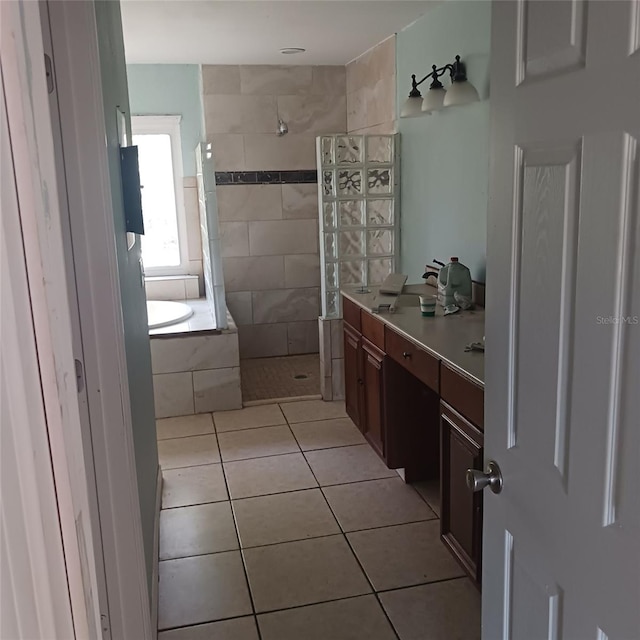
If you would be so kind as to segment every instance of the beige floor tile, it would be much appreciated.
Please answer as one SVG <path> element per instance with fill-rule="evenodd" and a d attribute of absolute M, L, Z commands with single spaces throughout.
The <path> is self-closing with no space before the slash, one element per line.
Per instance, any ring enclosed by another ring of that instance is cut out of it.
<path fill-rule="evenodd" d="M 468 578 L 464 578 L 388 592 L 380 594 L 380 600 L 401 640 L 424 640 L 426 636 L 431 640 L 481 640 L 480 615 L 480 594 Z"/>
<path fill-rule="evenodd" d="M 362 434 L 349 418 L 338 418 L 311 422 L 293 424 L 291 428 L 302 450 L 306 451 L 367 443 Z"/>
<path fill-rule="evenodd" d="M 411 484 L 423 498 L 438 517 L 440 517 L 440 483 L 438 479 L 434 480 L 424 481 Z"/>
<path fill-rule="evenodd" d="M 372 590 L 342 535 L 326 537 L 254 548 L 244 550 L 245 561 L 256 612 L 263 612 L 369 593 Z"/>
<path fill-rule="evenodd" d="M 347 483 L 389 477 L 397 477 L 396 471 L 388 469 L 368 444 L 305 452 L 305 456 L 321 486 Z"/>
<path fill-rule="evenodd" d="M 160 560 L 164 560 L 233 550 L 239 548 L 231 507 L 229 501 L 162 510 L 160 514 Z"/>
<path fill-rule="evenodd" d="M 224 468 L 232 499 L 238 499 L 242 498 L 286 492 L 317 487 L 317 483 L 302 454 L 288 454 L 277 456 L 225 463 Z"/>
<path fill-rule="evenodd" d="M 439 521 L 429 521 L 368 530 L 347 534 L 350 543 L 373 585 L 376 591 L 392 589 L 463 576 L 463 570 L 440 540 Z"/>
<path fill-rule="evenodd" d="M 230 461 L 300 452 L 296 441 L 287 425 L 278 426 L 249 429 L 218 434 L 218 439 L 222 460 L 226 462 Z"/>
<path fill-rule="evenodd" d="M 302 607 L 260 615 L 258 619 L 262 640 L 396 640 L 396 637 L 379 603 L 373 595 L 358 597 Z"/>
<path fill-rule="evenodd" d="M 207 413 L 170 418 L 156 420 L 157 439 L 161 440 L 214 433 L 214 427 L 211 414 Z"/>
<path fill-rule="evenodd" d="M 193 467 L 182 468 L 163 471 L 162 509 L 228 500 L 228 495 L 221 464 L 212 464 Z"/>
<path fill-rule="evenodd" d="M 344 401 L 331 402 L 327 402 L 320 400 L 309 400 L 289 403 L 282 403 L 280 406 L 287 420 L 290 424 L 304 422 L 309 422 L 327 419 L 331 419 L 347 417 Z"/>
<path fill-rule="evenodd" d="M 216 554 L 164 561 L 159 563 L 159 592 L 158 625 L 160 630 L 252 614 L 252 609 L 240 554 L 237 550 Z"/>
<path fill-rule="evenodd" d="M 201 435 L 196 436 L 163 440 L 158 443 L 158 449 L 159 463 L 163 469 L 169 469 L 208 464 L 220 462 L 220 457 L 215 435 Z"/>
<path fill-rule="evenodd" d="M 280 425 L 287 423 L 277 403 L 273 404 L 245 408 L 231 411 L 217 412 L 213 413 L 213 418 L 217 433 L 253 428 Z"/>
<path fill-rule="evenodd" d="M 406 485 L 400 478 L 390 478 L 325 487 L 323 491 L 343 530 L 352 531 L 433 519 L 435 515 L 410 485 Z"/>
<path fill-rule="evenodd" d="M 340 530 L 319 488 L 302 491 L 298 491 L 232 501 L 242 547 L 250 547 L 323 536 L 340 533 Z"/>
<path fill-rule="evenodd" d="M 257 631 L 255 618 L 252 616 L 204 624 L 165 631 L 158 634 L 158 640 L 259 640 Z"/>

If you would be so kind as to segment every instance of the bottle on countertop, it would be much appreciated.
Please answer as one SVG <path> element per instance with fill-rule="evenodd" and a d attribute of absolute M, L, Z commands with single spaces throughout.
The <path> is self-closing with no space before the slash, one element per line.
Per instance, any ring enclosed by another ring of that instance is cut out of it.
<path fill-rule="evenodd" d="M 463 298 L 471 302 L 472 296 L 472 282 L 469 269 L 459 261 L 458 257 L 451 257 L 451 261 L 440 269 L 438 276 L 438 301 L 442 307 L 447 307 L 458 304 L 458 299 Z"/>

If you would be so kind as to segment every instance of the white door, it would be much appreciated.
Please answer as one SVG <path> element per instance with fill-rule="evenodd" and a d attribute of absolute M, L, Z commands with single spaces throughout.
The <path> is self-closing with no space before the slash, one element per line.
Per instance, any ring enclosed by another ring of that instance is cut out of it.
<path fill-rule="evenodd" d="M 498 462 L 505 484 L 501 493 L 484 492 L 483 639 L 636 640 L 640 635 L 640 482 L 635 468 L 640 450 L 640 239 L 638 210 L 640 117 L 640 5 L 629 0 L 595 2 L 522 0 L 493 2 L 491 93 L 492 131 L 487 280 L 486 420 L 485 459 Z"/>

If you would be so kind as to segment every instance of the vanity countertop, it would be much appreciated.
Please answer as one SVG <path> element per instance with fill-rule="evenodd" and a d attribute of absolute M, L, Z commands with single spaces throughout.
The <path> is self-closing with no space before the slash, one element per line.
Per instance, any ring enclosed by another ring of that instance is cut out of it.
<path fill-rule="evenodd" d="M 394 313 L 384 312 L 376 315 L 382 322 L 457 370 L 484 386 L 484 353 L 476 351 L 464 352 L 465 346 L 472 342 L 482 342 L 484 332 L 485 312 L 482 307 L 445 316 L 442 307 L 437 305 L 435 317 L 422 317 L 417 299 L 418 295 L 435 295 L 437 291 L 435 287 L 423 284 L 405 285 Z M 357 287 L 344 287 L 341 291 L 342 295 L 369 312 L 380 304 L 389 302 L 390 296 L 379 294 L 379 287 L 369 287 L 369 293 L 363 294 L 356 293 Z"/>

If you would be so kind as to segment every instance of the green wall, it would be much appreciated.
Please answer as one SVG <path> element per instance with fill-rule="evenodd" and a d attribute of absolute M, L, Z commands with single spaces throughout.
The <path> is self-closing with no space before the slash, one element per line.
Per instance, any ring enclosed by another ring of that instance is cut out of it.
<path fill-rule="evenodd" d="M 486 260 L 486 229 L 488 184 L 490 3 L 485 0 L 457 1 L 450 0 L 430 9 L 424 16 L 397 35 L 397 76 L 398 114 L 411 88 L 411 73 L 423 78 L 434 63 L 439 67 L 454 60 L 457 53 L 467 65 L 468 78 L 480 93 L 481 102 L 463 106 L 447 108 L 432 115 L 397 120 L 401 137 L 402 204 L 401 211 L 401 258 L 402 272 L 408 274 L 410 282 L 418 280 L 423 272 L 424 266 L 435 258 L 447 262 L 449 257 L 456 255 L 469 267 L 475 280 L 484 281 Z M 428 90 L 428 79 L 420 88 L 423 94 Z"/>
<path fill-rule="evenodd" d="M 129 103 L 120 10 L 120 3 L 109 0 L 100 0 L 95 3 L 106 131 L 106 140 L 113 201 L 117 257 L 122 305 L 122 315 L 126 354 L 137 477 L 145 558 L 150 596 L 151 591 L 156 493 L 158 462 L 150 350 L 145 297 L 140 268 L 140 241 L 138 237 L 132 249 L 128 251 L 120 174 L 118 123 L 117 108 L 126 114 L 127 127 L 130 132 Z"/>
<path fill-rule="evenodd" d="M 127 66 L 130 106 L 133 115 L 181 115 L 181 135 L 184 176 L 196 176 L 195 149 L 198 143 L 202 141 L 203 122 L 200 81 L 200 65 L 158 64 L 132 64 Z"/>

